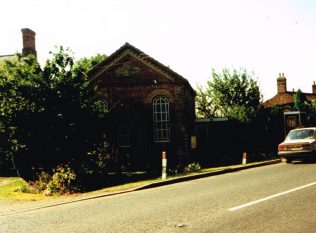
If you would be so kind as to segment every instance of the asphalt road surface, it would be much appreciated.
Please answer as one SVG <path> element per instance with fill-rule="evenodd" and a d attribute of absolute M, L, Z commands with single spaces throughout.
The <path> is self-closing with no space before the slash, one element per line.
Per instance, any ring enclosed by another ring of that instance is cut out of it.
<path fill-rule="evenodd" d="M 289 233 L 316 232 L 316 164 L 298 164 L 279 164 L 262 167 L 190 181 L 129 193 L 78 202 L 21 213 L 0 216 L 0 232 L 25 232 L 29 233 L 36 232 L 149 232 L 214 232 L 218 233 L 225 232 L 285 232 Z"/>

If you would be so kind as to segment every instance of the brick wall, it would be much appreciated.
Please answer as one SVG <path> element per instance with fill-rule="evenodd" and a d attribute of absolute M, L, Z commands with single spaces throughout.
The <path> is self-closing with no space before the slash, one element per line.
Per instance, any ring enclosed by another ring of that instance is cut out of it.
<path fill-rule="evenodd" d="M 105 67 L 103 72 L 99 73 L 97 80 L 97 90 L 99 97 L 106 99 L 109 104 L 110 109 L 116 106 L 117 103 L 123 100 L 129 105 L 129 109 L 134 108 L 133 112 L 136 112 L 140 119 L 136 128 L 142 128 L 142 135 L 135 135 L 135 140 L 142 141 L 146 141 L 147 145 L 135 145 L 142 148 L 134 148 L 135 153 L 152 161 L 160 165 L 161 159 L 161 151 L 167 150 L 170 161 L 178 162 L 185 157 L 188 158 L 190 153 L 190 138 L 194 131 L 194 122 L 195 118 L 194 101 L 195 95 L 187 81 L 178 77 L 168 76 L 158 70 L 144 63 L 140 60 L 135 59 L 127 54 L 120 60 Z M 152 105 L 153 99 L 158 96 L 164 96 L 169 100 L 171 135 L 170 143 L 153 142 L 153 110 Z M 133 118 L 130 116 L 117 116 L 112 118 L 114 121 L 120 117 Z M 110 130 L 115 131 L 114 126 Z M 124 111 L 115 114 L 122 114 Z M 131 119 L 131 121 L 136 121 L 136 119 Z"/>

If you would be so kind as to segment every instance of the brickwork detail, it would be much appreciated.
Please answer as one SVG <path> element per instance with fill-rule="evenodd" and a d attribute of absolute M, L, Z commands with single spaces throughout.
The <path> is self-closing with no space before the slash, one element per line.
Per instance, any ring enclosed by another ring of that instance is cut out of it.
<path fill-rule="evenodd" d="M 190 152 L 189 139 L 194 131 L 194 123 L 195 119 L 194 110 L 194 103 L 195 93 L 187 80 L 136 48 L 128 44 L 126 44 L 111 55 L 103 62 L 90 72 L 92 81 L 96 82 L 98 97 L 103 97 L 108 100 L 110 110 L 107 115 L 108 127 L 111 137 L 111 142 L 116 148 L 115 135 L 118 119 L 125 119 L 132 127 L 131 134 L 133 138 L 129 153 L 135 153 L 138 157 L 143 155 L 143 158 L 160 159 L 161 151 L 167 150 L 174 160 L 179 159 L 184 154 L 187 156 Z M 163 96 L 167 98 L 169 103 L 170 119 L 170 142 L 162 143 L 153 141 L 153 99 L 158 96 Z"/>

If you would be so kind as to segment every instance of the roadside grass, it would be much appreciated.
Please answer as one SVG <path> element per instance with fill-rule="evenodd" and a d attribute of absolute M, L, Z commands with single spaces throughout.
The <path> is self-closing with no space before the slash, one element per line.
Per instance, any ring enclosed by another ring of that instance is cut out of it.
<path fill-rule="evenodd" d="M 86 193 L 89 194 L 98 194 L 105 193 L 118 192 L 132 189 L 146 185 L 162 182 L 168 181 L 176 179 L 183 177 L 187 177 L 196 175 L 201 174 L 208 173 L 217 172 L 234 169 L 234 168 L 247 167 L 263 163 L 266 161 L 260 162 L 254 162 L 243 165 L 242 164 L 232 165 L 217 167 L 208 168 L 204 168 L 196 172 L 185 173 L 181 173 L 169 175 L 168 174 L 167 179 L 163 180 L 160 177 L 156 178 L 148 179 L 134 182 L 130 182 L 123 184 L 118 185 L 116 186 L 108 187 L 93 191 Z"/>
<path fill-rule="evenodd" d="M 27 185 L 27 182 L 21 178 L 17 177 L 0 177 L 0 200 L 4 200 L 25 201 L 33 201 L 45 199 L 52 198 L 41 194 L 37 194 L 23 193 L 19 191 L 18 190 L 25 185 Z"/>
<path fill-rule="evenodd" d="M 173 174 L 167 176 L 167 179 L 163 180 L 159 177 L 154 178 L 136 179 L 138 181 L 128 181 L 128 180 L 124 183 L 109 185 L 108 187 L 84 193 L 78 193 L 67 196 L 72 196 L 77 197 L 91 195 L 95 194 L 119 192 L 132 189 L 146 185 L 178 179 L 178 178 L 192 176 L 199 174 L 203 174 L 207 173 L 218 172 L 243 167 L 251 166 L 263 163 L 264 162 L 253 162 L 245 165 L 240 165 L 242 164 L 209 168 L 205 168 L 200 170 L 196 172 L 184 173 Z M 61 198 L 65 196 L 46 196 L 43 194 L 37 194 L 23 193 L 18 191 L 22 186 L 28 183 L 21 178 L 17 177 L 0 177 L 0 200 L 23 201 L 34 201 L 46 199 L 52 199 Z M 136 178 L 131 175 L 131 179 Z"/>

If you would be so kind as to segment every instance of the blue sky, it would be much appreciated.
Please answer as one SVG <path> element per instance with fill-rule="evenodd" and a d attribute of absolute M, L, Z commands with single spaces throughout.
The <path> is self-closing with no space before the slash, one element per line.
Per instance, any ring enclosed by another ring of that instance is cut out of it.
<path fill-rule="evenodd" d="M 242 67 L 254 72 L 260 86 L 264 99 L 271 98 L 276 92 L 276 79 L 279 73 L 286 73 L 288 90 L 300 88 L 304 92 L 311 92 L 311 86 L 316 77 L 316 0 L 158 0 L 57 0 L 53 1 L 43 0 L 11 0 L 2 2 L 0 18 L 1 25 L 0 54 L 11 54 L 22 50 L 21 28 L 28 27 L 36 32 L 36 43 L 39 60 L 42 64 L 49 56 L 49 51 L 53 50 L 55 45 L 62 45 L 73 50 L 76 58 L 87 57 L 100 53 L 109 55 L 125 43 L 128 42 L 169 67 L 189 80 L 194 89 L 197 84 L 203 85 L 210 79 L 212 69 L 219 71 L 223 68 L 237 68 Z"/>

